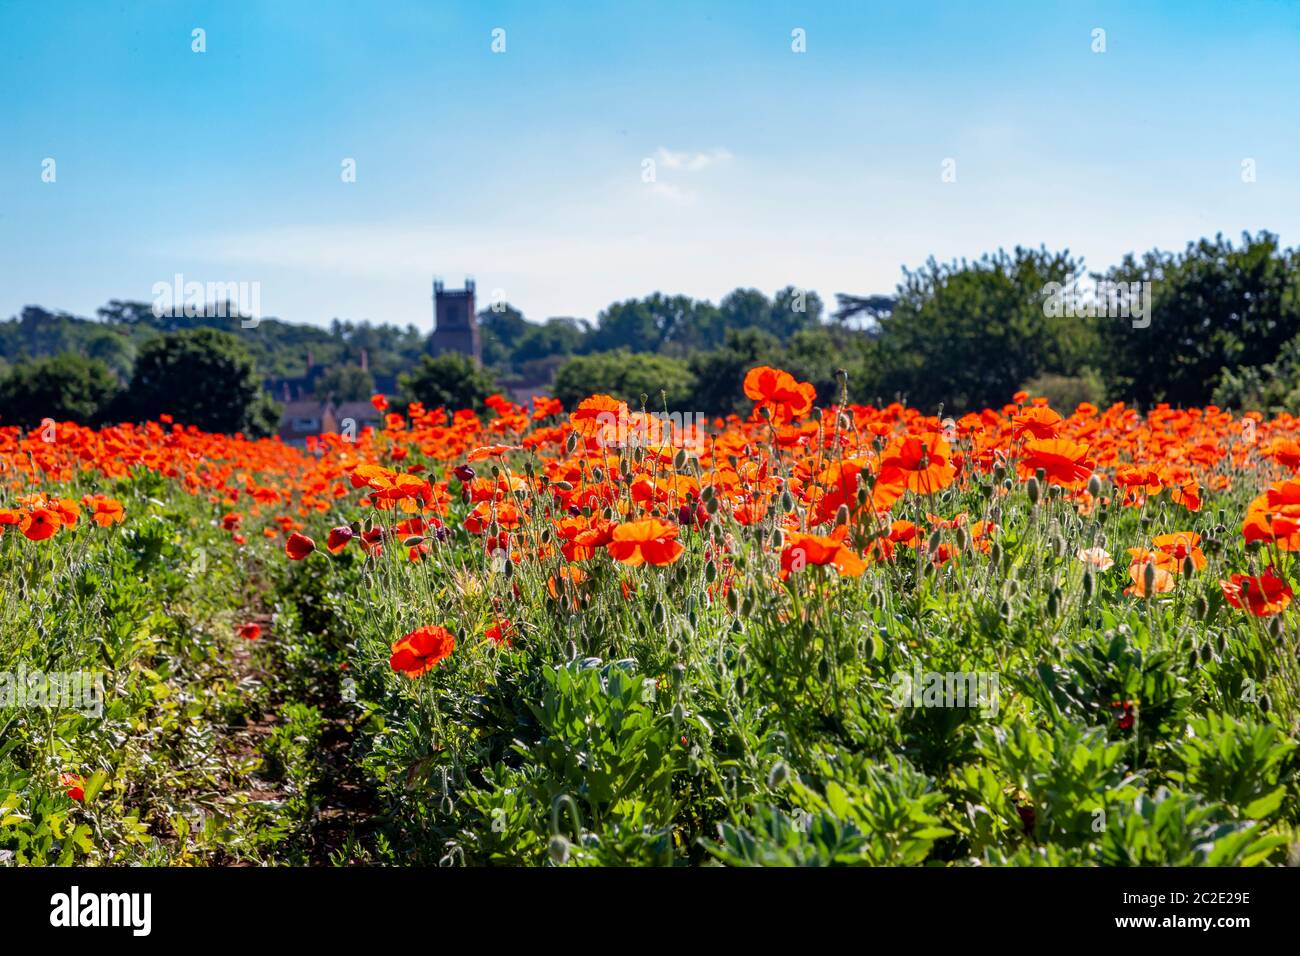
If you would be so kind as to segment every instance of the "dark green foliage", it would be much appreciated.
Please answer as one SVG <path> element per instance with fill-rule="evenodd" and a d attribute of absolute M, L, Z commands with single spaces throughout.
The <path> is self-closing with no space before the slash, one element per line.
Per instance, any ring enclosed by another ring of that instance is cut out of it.
<path fill-rule="evenodd" d="M 118 404 L 117 417 L 134 420 L 149 420 L 168 413 L 178 422 L 208 431 L 228 433 L 242 432 L 255 438 L 273 433 L 278 422 L 278 410 L 263 389 L 252 359 L 236 337 L 213 329 L 197 329 L 167 334 L 150 340 L 141 350 L 131 383 Z"/>
<path fill-rule="evenodd" d="M 1238 370 L 1260 367 L 1276 361 L 1285 344 L 1300 334 L 1300 251 L 1280 249 L 1276 236 L 1263 231 L 1257 236 L 1244 235 L 1239 248 L 1220 236 L 1190 244 L 1181 255 L 1154 250 L 1138 259 L 1131 255 L 1104 276 L 1113 282 L 1152 280 L 1152 322 L 1148 329 L 1136 329 L 1123 320 L 1097 320 L 1098 333 L 1108 366 L 1104 370 L 1118 394 L 1143 403 L 1164 401 L 1180 405 L 1204 403 L 1214 385 Z"/>
<path fill-rule="evenodd" d="M 74 353 L 65 353 L 55 357 L 19 362 L 0 379 L 0 425 L 18 424 L 31 429 L 47 418 L 57 421 L 71 420 L 83 424 L 97 424 L 122 387 L 105 362 L 85 358 Z"/>
<path fill-rule="evenodd" d="M 416 370 L 399 378 L 399 385 L 405 401 L 419 401 L 429 410 L 442 406 L 450 411 L 466 408 L 482 409 L 486 398 L 500 390 L 491 373 L 475 364 L 471 358 L 455 353 L 449 353 L 433 358 L 424 356 Z"/>
<path fill-rule="evenodd" d="M 682 409 L 696 382 L 684 361 L 661 355 L 631 353 L 623 349 L 611 352 L 575 357 L 561 367 L 557 375 L 553 392 L 567 407 L 572 407 L 589 395 L 603 393 L 625 401 L 634 409 L 640 409 L 644 394 L 646 407 L 653 412 L 662 409 L 661 390 L 667 393 L 670 409 Z"/>
<path fill-rule="evenodd" d="M 321 399 L 331 399 L 336 402 L 342 402 L 366 400 L 376 392 L 374 378 L 368 371 L 356 365 L 337 365 L 328 369 L 316 380 L 315 389 L 316 396 Z"/>

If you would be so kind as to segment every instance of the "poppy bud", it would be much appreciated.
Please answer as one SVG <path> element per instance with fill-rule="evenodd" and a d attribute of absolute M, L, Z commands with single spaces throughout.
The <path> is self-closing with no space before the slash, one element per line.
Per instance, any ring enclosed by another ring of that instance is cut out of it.
<path fill-rule="evenodd" d="M 577 432 L 571 432 L 566 442 L 566 448 L 568 453 L 573 453 L 578 445 L 579 437 Z"/>
<path fill-rule="evenodd" d="M 1195 564 L 1190 554 L 1184 557 L 1182 564 L 1182 572 L 1185 577 L 1189 577 L 1195 572 Z"/>
<path fill-rule="evenodd" d="M 1156 570 L 1154 562 L 1148 561 L 1143 568 L 1143 574 L 1144 590 L 1145 596 L 1149 598 L 1152 596 L 1156 577 Z"/>
<path fill-rule="evenodd" d="M 456 466 L 453 470 L 453 474 L 457 479 L 463 483 L 467 483 L 473 480 L 476 474 L 473 468 L 467 464 L 462 464 Z"/>
<path fill-rule="evenodd" d="M 567 862 L 569 854 L 570 843 L 564 836 L 557 834 L 550 838 L 548 850 L 551 860 L 557 865 L 563 865 Z"/>
<path fill-rule="evenodd" d="M 1031 505 L 1035 506 L 1039 503 L 1041 496 L 1041 487 L 1039 483 L 1039 479 L 1035 476 L 1030 478 L 1026 484 L 1026 489 Z"/>
<path fill-rule="evenodd" d="M 726 604 L 730 613 L 734 615 L 739 612 L 739 598 L 736 590 L 732 588 L 726 592 Z"/>
<path fill-rule="evenodd" d="M 787 764 L 783 761 L 777 761 L 770 770 L 768 775 L 767 782 L 769 789 L 776 789 L 783 785 L 788 778 L 789 773 Z"/>
<path fill-rule="evenodd" d="M 1091 497 L 1096 498 L 1100 495 L 1102 488 L 1102 484 L 1100 478 L 1094 473 L 1088 481 L 1087 490 Z"/>
<path fill-rule="evenodd" d="M 1083 590 L 1085 601 L 1090 600 L 1094 594 L 1095 588 L 1095 577 L 1091 567 L 1085 569 L 1083 580 Z"/>
<path fill-rule="evenodd" d="M 1193 613 L 1196 620 L 1200 621 L 1204 621 L 1208 615 L 1209 609 L 1209 605 L 1207 600 L 1203 595 L 1199 595 L 1196 599 L 1193 605 Z"/>
<path fill-rule="evenodd" d="M 599 482 L 603 481 L 605 476 L 603 469 L 598 466 L 592 468 L 592 477 L 594 481 Z"/>

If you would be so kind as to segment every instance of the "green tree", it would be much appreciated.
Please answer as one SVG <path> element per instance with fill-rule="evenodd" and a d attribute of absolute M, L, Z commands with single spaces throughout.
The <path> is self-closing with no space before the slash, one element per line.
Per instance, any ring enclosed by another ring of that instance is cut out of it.
<path fill-rule="evenodd" d="M 528 322 L 520 311 L 507 303 L 501 303 L 499 307 L 480 310 L 477 314 L 483 362 L 486 366 L 508 368 L 513 362 L 512 356 L 522 337 L 535 327 Z"/>
<path fill-rule="evenodd" d="M 121 388 L 119 381 L 103 362 L 72 353 L 64 353 L 57 356 L 16 363 L 0 381 L 0 426 L 17 424 L 29 428 L 37 426 L 45 417 L 60 421 L 70 420 L 82 424 L 99 424 Z"/>
<path fill-rule="evenodd" d="M 685 361 L 662 355 L 631 353 L 624 349 L 572 358 L 558 370 L 552 393 L 570 409 L 589 395 L 604 393 L 627 402 L 634 410 L 639 409 L 642 395 L 647 396 L 647 408 L 653 412 L 661 409 L 660 390 L 666 391 L 670 405 L 680 408 L 694 393 L 695 379 Z"/>
<path fill-rule="evenodd" d="M 375 382 L 370 372 L 357 365 L 345 364 L 332 366 L 317 378 L 314 388 L 314 395 L 322 400 L 329 399 L 338 402 L 358 401 L 368 399 L 375 391 Z"/>
<path fill-rule="evenodd" d="M 213 329 L 203 328 L 160 335 L 148 341 L 139 353 L 130 387 L 122 396 L 122 417 L 138 420 L 154 419 L 164 413 L 172 415 L 176 421 L 208 431 L 227 433 L 242 432 L 255 438 L 272 434 L 278 426 L 279 410 L 262 387 L 253 358 L 235 336 Z"/>
<path fill-rule="evenodd" d="M 398 384 L 405 402 L 419 401 L 428 409 L 443 407 L 450 411 L 469 408 L 482 409 L 486 398 L 500 390 L 492 373 L 477 365 L 470 357 L 457 353 L 447 353 L 436 357 L 423 356 L 418 367 L 408 374 L 400 376 Z"/>
<path fill-rule="evenodd" d="M 585 333 L 572 319 L 562 318 L 551 318 L 543 326 L 532 325 L 518 340 L 511 360 L 516 366 L 555 355 L 571 355 L 580 350 L 584 344 Z"/>
<path fill-rule="evenodd" d="M 746 414 L 752 404 L 744 395 L 742 386 L 746 373 L 758 365 L 781 365 L 781 350 L 779 341 L 770 333 L 757 329 L 728 329 L 722 348 L 691 354 L 689 368 L 695 382 L 688 405 L 690 410 L 715 415 Z"/>
<path fill-rule="evenodd" d="M 1093 349 L 1095 336 L 1085 320 L 1048 317 L 1044 303 L 1049 282 L 1066 283 L 1082 266 L 1067 254 L 1017 248 L 1010 255 L 1001 250 L 978 260 L 941 265 L 931 258 L 919 271 L 905 270 L 893 311 L 879 319 L 880 387 L 887 397 L 899 393 L 915 406 L 932 413 L 940 402 L 956 412 L 1003 405 L 1022 384 L 1045 372 L 1075 375 Z"/>
<path fill-rule="evenodd" d="M 1184 405 L 1204 403 L 1215 385 L 1224 382 L 1225 373 L 1274 363 L 1285 344 L 1300 332 L 1300 251 L 1280 249 L 1276 236 L 1264 231 L 1255 237 L 1245 234 L 1240 248 L 1220 236 L 1190 244 L 1181 255 L 1152 250 L 1139 260 L 1131 255 L 1100 278 L 1115 282 L 1151 281 L 1150 326 L 1136 329 L 1128 319 L 1096 319 L 1107 375 L 1117 396 L 1145 404 L 1161 401 Z"/>

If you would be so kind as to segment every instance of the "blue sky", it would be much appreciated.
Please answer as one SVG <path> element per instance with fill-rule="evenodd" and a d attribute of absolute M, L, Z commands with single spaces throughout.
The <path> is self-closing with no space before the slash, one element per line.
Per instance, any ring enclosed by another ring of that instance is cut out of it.
<path fill-rule="evenodd" d="M 609 302 L 658 290 L 715 299 L 737 286 L 809 288 L 831 303 L 836 292 L 890 292 L 905 267 L 1023 244 L 1071 249 L 1095 269 L 1154 246 L 1179 249 L 1191 238 L 1267 228 L 1300 245 L 1300 3 L 1193 2 L 1141 3 L 688 3 L 150 2 L 0 0 L 0 318 L 33 304 L 88 315 L 110 298 L 150 300 L 153 284 L 172 280 L 260 282 L 262 313 L 315 324 L 339 317 L 431 326 L 430 278 L 437 273 L 453 286 L 473 274 L 483 303 L 496 290 L 536 321 L 556 314 L 592 318 Z M 205 30 L 206 53 L 191 51 L 193 29 Z M 792 30 L 805 30 L 806 53 L 792 52 Z M 342 182 L 343 160 L 356 160 L 356 182 Z M 495 28 L 505 29 L 505 53 L 491 51 Z M 1105 29 L 1106 52 L 1093 53 L 1095 28 Z M 944 160 L 955 160 L 956 182 L 942 182 Z M 55 159 L 55 182 L 41 181 L 45 159 Z M 1245 159 L 1254 160 L 1255 182 L 1241 181 Z"/>

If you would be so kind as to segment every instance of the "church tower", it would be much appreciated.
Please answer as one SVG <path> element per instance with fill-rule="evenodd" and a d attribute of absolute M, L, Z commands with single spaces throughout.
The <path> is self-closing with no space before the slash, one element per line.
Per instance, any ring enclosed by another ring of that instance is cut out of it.
<path fill-rule="evenodd" d="M 481 365 L 481 345 L 475 310 L 475 285 L 473 280 L 466 278 L 464 290 L 446 290 L 441 280 L 435 279 L 433 284 L 434 294 L 435 327 L 430 340 L 430 347 L 434 355 L 456 352 L 470 356 Z"/>

